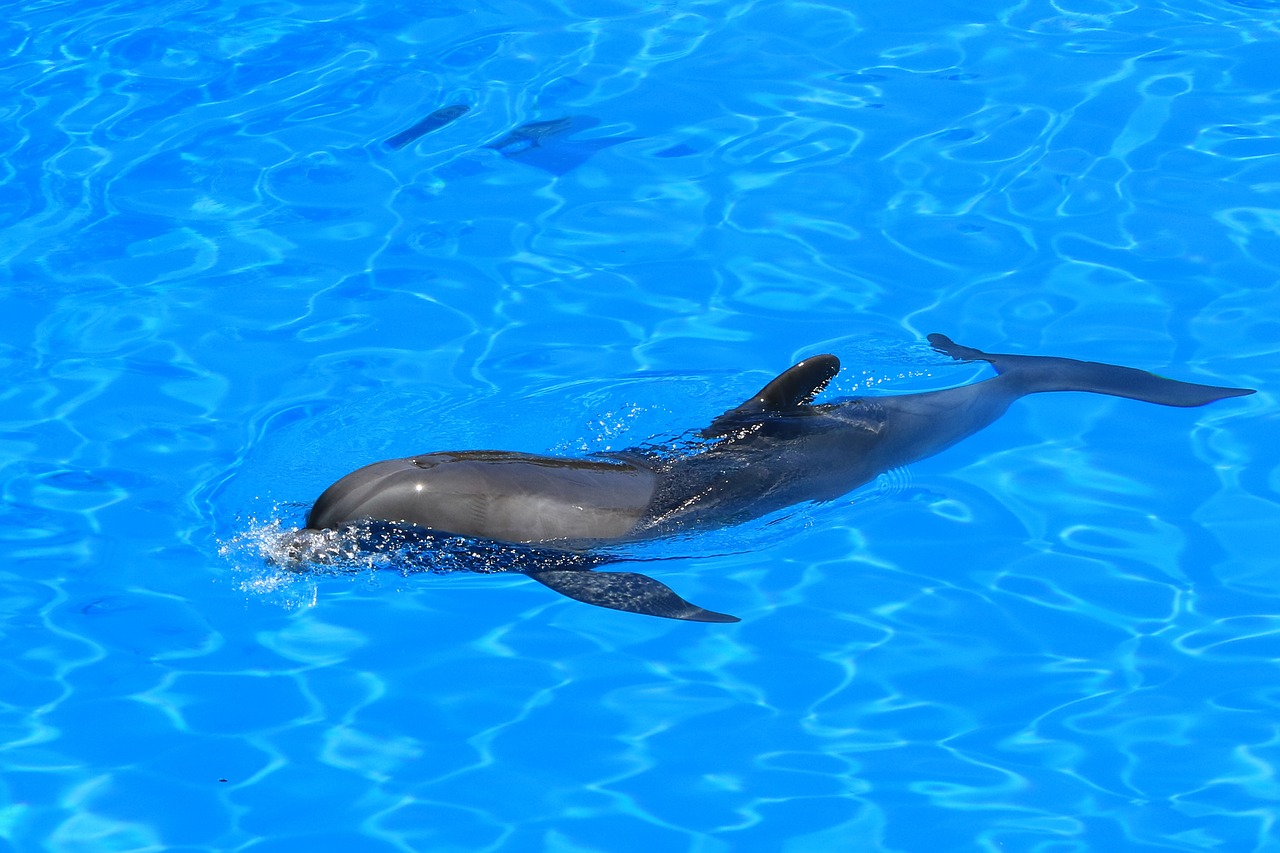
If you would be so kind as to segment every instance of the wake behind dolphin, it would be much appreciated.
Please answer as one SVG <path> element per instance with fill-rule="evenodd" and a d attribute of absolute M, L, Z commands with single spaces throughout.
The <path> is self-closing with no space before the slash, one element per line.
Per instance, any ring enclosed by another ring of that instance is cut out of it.
<path fill-rule="evenodd" d="M 840 370 L 834 355 L 817 355 L 792 366 L 741 405 L 713 419 L 691 451 L 668 456 L 639 448 L 575 458 L 497 451 L 438 452 L 374 463 L 350 473 L 326 489 L 310 510 L 304 534 L 372 521 L 414 526 L 433 532 L 566 553 L 737 524 L 801 502 L 834 500 L 886 471 L 935 454 L 992 423 L 1019 397 L 1043 391 L 1085 391 L 1177 407 L 1193 407 L 1255 391 L 1181 382 L 1136 369 L 1062 358 L 985 353 L 935 333 L 927 338 L 935 351 L 961 361 L 986 361 L 997 376 L 965 386 L 917 394 L 839 399 L 815 405 L 813 400 Z M 573 599 L 608 608 L 689 621 L 734 622 L 738 618 L 692 605 L 659 581 L 637 572 L 594 571 L 589 564 L 552 560 L 545 568 L 535 563 L 514 569 Z"/>

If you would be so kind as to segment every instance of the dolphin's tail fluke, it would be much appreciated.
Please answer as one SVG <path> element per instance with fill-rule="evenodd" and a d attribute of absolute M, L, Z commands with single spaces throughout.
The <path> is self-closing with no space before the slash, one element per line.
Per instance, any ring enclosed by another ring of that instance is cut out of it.
<path fill-rule="evenodd" d="M 1142 370 L 1100 363 L 1061 358 L 987 353 L 977 349 L 956 344 L 944 335 L 931 333 L 927 338 L 935 351 L 958 360 L 988 361 L 998 374 L 1014 376 L 1025 386 L 1025 393 L 1052 391 L 1084 391 L 1134 399 L 1167 406 L 1194 407 L 1227 398 L 1255 394 L 1253 389 L 1203 385 L 1164 378 Z"/>

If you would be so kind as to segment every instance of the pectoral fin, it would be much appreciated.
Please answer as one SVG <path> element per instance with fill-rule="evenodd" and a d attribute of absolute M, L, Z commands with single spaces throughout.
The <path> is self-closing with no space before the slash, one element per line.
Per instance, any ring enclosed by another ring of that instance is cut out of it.
<path fill-rule="evenodd" d="M 645 575 L 629 572 L 602 572 L 582 570 L 544 570 L 527 573 L 530 577 L 566 596 L 582 602 L 608 608 L 654 616 L 691 621 L 727 623 L 740 621 L 737 617 L 703 609 L 686 601 L 665 585 Z"/>

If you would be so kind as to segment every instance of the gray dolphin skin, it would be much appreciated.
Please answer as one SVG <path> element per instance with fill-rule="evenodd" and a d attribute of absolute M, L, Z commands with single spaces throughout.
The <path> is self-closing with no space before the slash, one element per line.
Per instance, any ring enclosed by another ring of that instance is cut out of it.
<path fill-rule="evenodd" d="M 714 419 L 693 451 L 666 457 L 641 448 L 577 458 L 494 451 L 439 452 L 374 463 L 346 475 L 324 491 L 307 515 L 308 530 L 335 529 L 364 520 L 405 523 L 449 534 L 568 550 L 646 539 L 740 523 L 801 502 L 832 500 L 872 480 L 883 472 L 932 455 L 991 424 L 1018 398 L 1043 391 L 1085 391 L 1177 407 L 1193 407 L 1255 391 L 1181 382 L 1131 368 L 1060 358 L 985 353 L 936 334 L 927 337 L 934 350 L 957 360 L 989 362 L 997 375 L 973 384 L 925 393 L 839 399 L 816 405 L 813 400 L 840 370 L 837 357 L 823 354 L 808 358 L 782 373 L 744 403 Z M 524 573 L 570 598 L 608 608 L 689 621 L 733 622 L 739 619 L 693 605 L 656 580 L 637 573 L 555 568 Z"/>

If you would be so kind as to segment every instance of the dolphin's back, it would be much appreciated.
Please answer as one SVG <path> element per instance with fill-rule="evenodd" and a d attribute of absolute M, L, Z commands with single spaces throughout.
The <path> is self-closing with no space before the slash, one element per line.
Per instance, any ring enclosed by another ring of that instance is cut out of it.
<path fill-rule="evenodd" d="M 576 545 L 621 539 L 629 534 L 645 512 L 655 488 L 657 477 L 652 470 L 628 460 L 600 457 L 581 459 L 501 452 L 466 452 L 447 454 L 456 490 L 470 503 L 471 528 L 449 531 L 462 534 L 515 542 L 559 541 Z"/>

